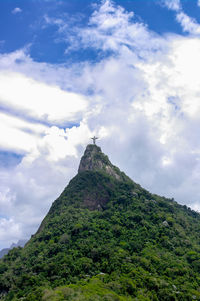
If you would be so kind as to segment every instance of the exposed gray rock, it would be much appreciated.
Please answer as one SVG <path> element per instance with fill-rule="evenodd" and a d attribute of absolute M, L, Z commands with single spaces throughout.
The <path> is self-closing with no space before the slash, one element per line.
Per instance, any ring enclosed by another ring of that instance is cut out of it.
<path fill-rule="evenodd" d="M 162 223 L 165 227 L 169 227 L 169 225 L 167 221 L 166 220 L 162 222 L 164 223 Z"/>
<path fill-rule="evenodd" d="M 125 180 L 132 181 L 131 179 L 122 172 L 116 166 L 112 165 L 112 164 L 106 155 L 102 153 L 101 148 L 94 144 L 89 144 L 86 148 L 86 149 L 82 158 L 81 159 L 78 171 L 78 173 L 85 171 L 102 171 L 115 178 L 116 180 L 123 181 Z"/>

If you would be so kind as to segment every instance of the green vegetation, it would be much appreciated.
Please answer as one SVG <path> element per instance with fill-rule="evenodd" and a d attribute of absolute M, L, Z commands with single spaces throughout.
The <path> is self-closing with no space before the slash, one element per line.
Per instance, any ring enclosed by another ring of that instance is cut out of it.
<path fill-rule="evenodd" d="M 151 194 L 126 177 L 119 181 L 104 171 L 91 171 L 80 172 L 69 184 L 59 198 L 55 201 L 36 234 L 30 240 L 24 248 L 13 248 L 0 262 L 0 288 L 1 300 L 38 300 L 78 300 L 102 300 L 106 301 L 147 300 L 200 300 L 200 215 L 185 206 L 180 205 L 170 199 Z"/>

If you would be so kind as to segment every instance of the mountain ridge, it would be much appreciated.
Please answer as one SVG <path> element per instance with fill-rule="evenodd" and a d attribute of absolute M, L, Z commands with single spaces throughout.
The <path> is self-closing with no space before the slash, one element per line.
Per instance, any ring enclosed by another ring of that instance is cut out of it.
<path fill-rule="evenodd" d="M 24 247 L 25 243 L 26 245 L 27 239 L 19 239 L 17 243 L 13 243 L 9 246 L 11 247 L 1 249 L 0 252 L 0 258 L 1 258 L 9 252 L 9 250 L 13 249 L 13 248 L 17 247 L 21 246 L 19 247 Z"/>

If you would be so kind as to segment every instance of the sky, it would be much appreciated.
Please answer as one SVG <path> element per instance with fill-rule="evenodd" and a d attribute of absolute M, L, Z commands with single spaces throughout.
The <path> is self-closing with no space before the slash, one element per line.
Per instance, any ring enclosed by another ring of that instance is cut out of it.
<path fill-rule="evenodd" d="M 59 196 L 72 177 L 76 175 L 80 159 L 91 137 L 95 135 L 100 138 L 97 143 L 110 160 L 135 181 L 151 192 L 171 198 L 195 210 L 200 211 L 200 24 L 200 1 L 194 0 L 56 0 L 0 0 L 0 249 L 9 246 L 20 239 L 27 239 L 35 233 L 54 200 Z"/>

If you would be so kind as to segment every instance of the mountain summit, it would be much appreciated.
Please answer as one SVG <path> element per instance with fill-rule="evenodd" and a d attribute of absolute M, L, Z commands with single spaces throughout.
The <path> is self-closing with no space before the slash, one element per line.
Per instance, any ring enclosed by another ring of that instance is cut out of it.
<path fill-rule="evenodd" d="M 62 193 L 53 203 L 48 213 L 42 222 L 37 232 L 31 238 L 24 248 L 14 248 L 0 260 L 0 300 L 55 301 L 59 300 L 84 301 L 129 301 L 133 300 L 160 301 L 169 301 L 200 300 L 199 280 L 200 266 L 200 215 L 185 206 L 181 206 L 173 200 L 150 193 L 132 180 L 111 163 L 108 158 L 96 144 L 87 146 L 79 165 L 78 173 L 69 183 Z"/>
<path fill-rule="evenodd" d="M 85 171 L 98 171 L 103 172 L 113 177 L 117 180 L 122 181 L 126 180 L 130 180 L 126 175 L 119 170 L 116 166 L 112 165 L 108 157 L 103 153 L 102 152 L 100 147 L 99 147 L 95 144 L 89 144 L 86 148 L 86 149 L 82 158 L 81 159 L 78 171 L 78 173 Z"/>
<path fill-rule="evenodd" d="M 89 144 L 86 148 L 83 156 L 82 156 L 78 170 L 78 174 L 70 181 L 68 186 L 65 189 L 58 200 L 55 201 L 50 211 L 50 212 L 56 208 L 61 210 L 62 206 L 67 204 L 71 205 L 72 203 L 77 206 L 78 206 L 92 210 L 100 209 L 104 209 L 109 200 L 115 196 L 116 192 L 120 189 L 121 185 L 126 183 L 132 192 L 136 188 L 141 188 L 138 184 L 134 183 L 128 176 L 117 167 L 112 164 L 107 156 L 102 152 L 100 147 L 95 144 Z"/>

